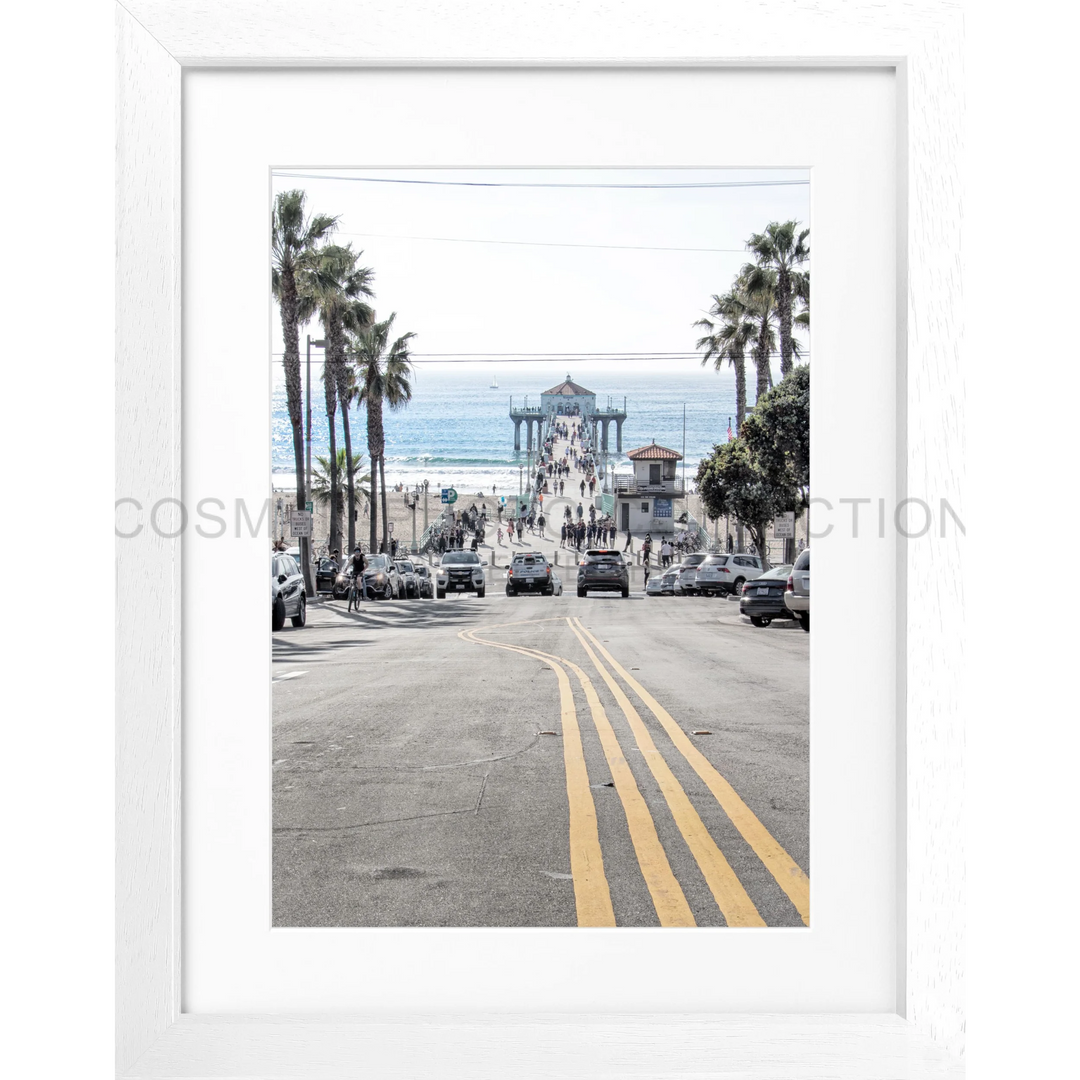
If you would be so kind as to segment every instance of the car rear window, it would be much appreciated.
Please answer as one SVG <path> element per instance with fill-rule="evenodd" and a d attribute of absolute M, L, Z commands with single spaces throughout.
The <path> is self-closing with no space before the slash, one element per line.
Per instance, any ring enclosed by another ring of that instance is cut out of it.
<path fill-rule="evenodd" d="M 808 547 L 799 555 L 794 566 L 794 570 L 801 571 L 805 571 L 810 569 L 810 550 Z"/>
<path fill-rule="evenodd" d="M 622 564 L 623 560 L 622 553 L 616 550 L 589 550 L 584 554 L 588 562 L 598 564 Z"/>
<path fill-rule="evenodd" d="M 708 555 L 703 561 L 702 565 L 714 565 L 721 566 L 726 565 L 728 559 L 728 555 Z"/>

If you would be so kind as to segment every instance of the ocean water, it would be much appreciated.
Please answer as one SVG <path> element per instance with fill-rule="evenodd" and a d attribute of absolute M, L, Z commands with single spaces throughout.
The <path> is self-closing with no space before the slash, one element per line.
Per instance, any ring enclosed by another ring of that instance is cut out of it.
<path fill-rule="evenodd" d="M 384 412 L 386 439 L 386 477 L 388 485 L 402 482 L 409 486 L 426 479 L 435 487 L 453 485 L 463 492 L 517 492 L 525 452 L 514 454 L 514 426 L 508 415 L 510 403 L 540 405 L 540 394 L 568 373 L 549 364 L 537 372 L 535 365 L 499 363 L 485 366 L 444 364 L 417 366 L 413 399 L 405 409 Z M 686 472 L 689 481 L 702 457 L 709 455 L 714 444 L 726 440 L 728 422 L 735 423 L 734 372 L 705 369 L 695 362 L 681 361 L 654 369 L 629 368 L 621 371 L 616 363 L 585 364 L 572 370 L 574 380 L 596 393 L 598 407 L 625 402 L 627 418 L 623 426 L 623 451 L 655 441 L 682 453 L 684 445 L 684 404 Z M 278 384 L 272 393 L 272 456 L 275 488 L 289 488 L 295 484 L 293 452 L 284 385 Z M 328 426 L 321 383 L 314 383 L 312 455 L 328 453 Z M 367 471 L 366 413 L 360 408 L 350 411 L 353 451 L 362 453 Z M 628 459 L 615 453 L 615 424 L 610 425 L 610 460 L 617 471 L 630 469 Z M 339 449 L 342 445 L 340 414 L 337 419 Z M 498 389 L 490 388 L 493 376 L 498 379 Z"/>

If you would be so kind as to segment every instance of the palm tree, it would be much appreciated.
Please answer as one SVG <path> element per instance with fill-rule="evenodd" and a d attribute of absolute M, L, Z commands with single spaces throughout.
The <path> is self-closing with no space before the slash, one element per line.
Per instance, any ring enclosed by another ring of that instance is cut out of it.
<path fill-rule="evenodd" d="M 352 464 L 350 408 L 360 398 L 355 368 L 347 360 L 336 366 L 338 397 L 341 404 L 343 432 L 345 447 L 347 504 L 352 508 L 347 519 L 347 528 L 349 551 L 354 548 L 356 541 L 356 525 L 354 513 L 357 502 L 355 469 Z M 373 322 L 374 316 L 373 310 L 361 300 L 354 300 L 344 311 L 344 327 L 347 333 L 356 333 Z"/>
<path fill-rule="evenodd" d="M 797 350 L 792 334 L 793 318 L 793 302 L 802 296 L 803 275 L 799 268 L 809 259 L 808 228 L 799 230 L 799 222 L 791 220 L 781 223 L 771 222 L 762 233 L 753 234 L 747 243 L 747 247 L 757 260 L 758 267 L 775 273 L 775 305 L 779 328 L 782 378 L 791 372 Z"/>
<path fill-rule="evenodd" d="M 729 362 L 735 370 L 736 386 L 736 433 L 740 430 L 746 414 L 746 381 L 745 350 L 754 340 L 754 326 L 747 313 L 747 297 L 737 281 L 730 291 L 721 296 L 713 294 L 713 302 L 708 314 L 713 318 L 702 318 L 693 325 L 704 329 L 706 333 L 696 344 L 696 348 L 704 351 L 702 367 L 712 360 L 717 371 L 721 370 L 724 362 Z"/>
<path fill-rule="evenodd" d="M 810 326 L 810 312 L 809 308 L 810 298 L 810 273 L 808 271 L 798 275 L 796 297 L 800 309 L 792 321 L 808 331 Z M 793 342 L 793 349 L 797 355 L 798 349 L 797 342 Z"/>
<path fill-rule="evenodd" d="M 329 459 L 331 470 L 330 527 L 330 547 L 341 548 L 341 519 L 338 513 L 337 491 L 339 483 L 336 442 L 336 410 L 340 392 L 347 388 L 347 373 L 345 325 L 346 314 L 359 295 L 372 296 L 370 285 L 374 273 L 368 268 L 359 268 L 356 264 L 360 253 L 353 252 L 350 245 L 328 245 L 320 251 L 316 269 L 309 279 L 312 294 L 323 326 L 326 346 L 323 380 L 329 432 Z M 341 397 L 345 431 L 348 432 L 347 402 Z M 351 461 L 351 439 L 346 439 L 345 462 Z M 354 543 L 355 529 L 350 512 L 350 544 Z M 350 490 L 350 507 L 354 492 Z"/>
<path fill-rule="evenodd" d="M 284 346 L 284 365 L 288 409 L 293 436 L 298 509 L 306 504 L 304 465 L 303 406 L 299 348 L 299 328 L 311 315 L 310 297 L 305 297 L 304 276 L 313 269 L 318 245 L 336 228 L 337 218 L 327 215 L 305 216 L 305 193 L 298 189 L 278 194 L 272 212 L 272 289 L 280 307 Z M 313 591 L 309 559 L 302 558 L 302 569 L 309 596 Z"/>
<path fill-rule="evenodd" d="M 369 455 L 372 463 L 370 536 L 371 550 L 376 551 L 377 529 L 375 499 L 376 490 L 375 467 L 377 463 L 381 492 L 382 522 L 382 541 L 385 548 L 389 546 L 385 481 L 385 434 L 383 422 L 384 402 L 394 409 L 407 405 L 412 395 L 409 342 L 415 335 L 411 332 L 397 337 L 390 345 L 390 338 L 396 313 L 382 322 L 374 322 L 354 334 L 352 354 L 356 365 L 359 398 L 366 406 Z"/>
<path fill-rule="evenodd" d="M 323 504 L 336 502 L 339 516 L 346 513 L 345 493 L 338 484 L 335 488 L 334 478 L 347 469 L 347 464 L 351 464 L 354 475 L 359 473 L 363 466 L 363 456 L 359 454 L 354 456 L 351 462 L 347 462 L 345 449 L 336 452 L 336 460 L 332 461 L 329 457 L 317 456 L 312 479 L 312 496 L 315 501 Z M 357 509 L 368 496 L 362 486 L 356 488 L 352 508 Z M 367 473 L 358 478 L 361 486 L 371 479 Z M 331 551 L 335 547 L 331 544 Z"/>
<path fill-rule="evenodd" d="M 747 300 L 746 313 L 754 328 L 752 356 L 756 367 L 756 394 L 755 401 L 760 400 L 772 385 L 771 357 L 776 348 L 775 326 L 777 317 L 776 272 L 747 263 L 740 274 L 740 281 L 744 286 Z"/>

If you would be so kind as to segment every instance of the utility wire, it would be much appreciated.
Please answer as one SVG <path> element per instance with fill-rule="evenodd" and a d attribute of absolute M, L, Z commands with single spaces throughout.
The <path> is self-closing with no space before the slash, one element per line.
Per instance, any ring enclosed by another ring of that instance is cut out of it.
<path fill-rule="evenodd" d="M 660 246 L 607 244 L 596 244 L 487 239 L 401 235 L 342 231 L 334 235 L 419 241 L 427 241 L 522 246 L 536 246 L 562 248 L 614 250 L 662 251 L 696 253 L 734 253 L 746 256 L 749 252 L 744 248 L 680 247 Z"/>
<path fill-rule="evenodd" d="M 702 359 L 701 353 L 672 354 L 668 353 L 621 353 L 608 355 L 570 356 L 564 354 L 506 357 L 499 355 L 492 357 L 487 354 L 415 354 L 410 358 L 412 364 L 495 363 L 544 363 L 575 364 L 599 362 L 613 362 L 629 359 L 637 361 L 652 360 L 659 362 Z M 810 356 L 809 350 L 800 350 L 797 359 L 801 360 Z M 461 357 L 458 359 L 427 359 L 420 356 Z M 325 364 L 325 359 L 312 357 L 312 365 Z M 773 359 L 781 356 L 781 352 L 770 352 L 769 357 Z M 284 354 L 275 352 L 271 356 L 283 358 Z M 302 364 L 308 362 L 302 353 L 300 359 Z M 283 364 L 285 359 L 271 361 Z"/>
<path fill-rule="evenodd" d="M 494 188 L 615 189 L 692 189 L 760 187 L 809 185 L 809 179 L 793 179 L 659 183 L 627 183 L 623 184 L 605 183 L 475 181 L 460 181 L 332 175 L 285 171 L 274 171 L 273 176 L 278 177 L 357 182 L 414 185 Z"/>

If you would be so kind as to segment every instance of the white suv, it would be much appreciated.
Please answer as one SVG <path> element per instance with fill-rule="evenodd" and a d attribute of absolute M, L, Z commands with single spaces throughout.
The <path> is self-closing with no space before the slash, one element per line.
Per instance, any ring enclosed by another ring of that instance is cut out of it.
<path fill-rule="evenodd" d="M 810 549 L 806 548 L 798 556 L 788 579 L 784 596 L 786 607 L 796 616 L 805 632 L 810 630 Z"/>
<path fill-rule="evenodd" d="M 709 554 L 697 568 L 695 586 L 697 591 L 703 595 L 741 594 L 744 583 L 759 577 L 765 572 L 761 558 L 755 555 L 739 553 L 740 554 Z"/>

